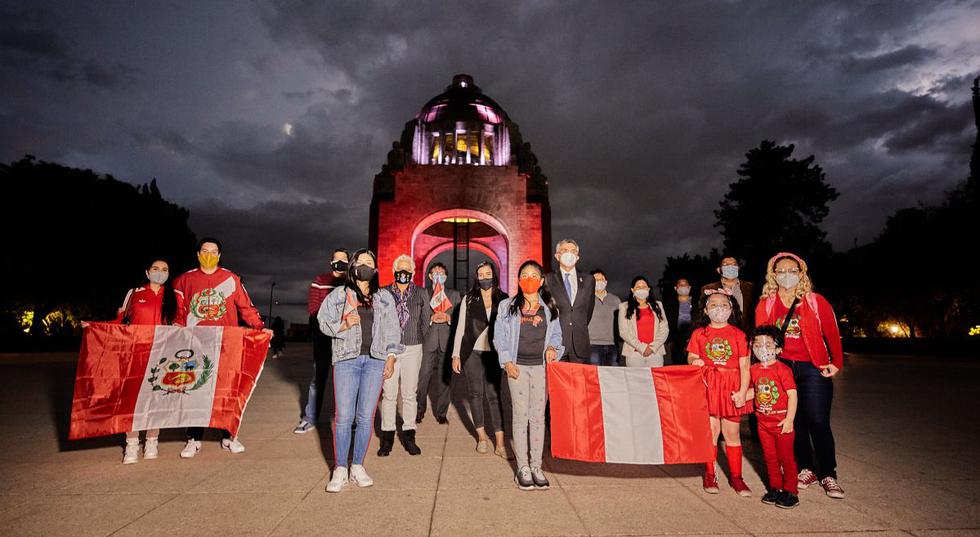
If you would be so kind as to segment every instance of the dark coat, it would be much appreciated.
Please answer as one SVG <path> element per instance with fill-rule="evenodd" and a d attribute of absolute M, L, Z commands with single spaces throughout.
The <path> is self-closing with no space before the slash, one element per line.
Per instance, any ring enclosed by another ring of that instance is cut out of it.
<path fill-rule="evenodd" d="M 581 270 L 577 270 L 577 287 L 575 303 L 571 303 L 570 298 L 566 292 L 560 271 L 547 274 L 545 278 L 545 285 L 557 304 L 562 332 L 562 340 L 565 347 L 567 356 L 581 358 L 588 358 L 591 353 L 588 325 L 591 319 L 595 304 L 595 279 L 589 274 L 583 274 Z"/>

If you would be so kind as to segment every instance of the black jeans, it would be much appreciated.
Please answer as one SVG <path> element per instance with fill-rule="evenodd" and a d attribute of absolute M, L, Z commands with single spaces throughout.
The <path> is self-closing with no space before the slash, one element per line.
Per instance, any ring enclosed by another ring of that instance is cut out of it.
<path fill-rule="evenodd" d="M 446 417 L 451 400 L 451 383 L 452 377 L 451 364 L 445 351 L 437 350 L 433 351 L 424 351 L 419 376 L 417 392 L 417 399 L 418 417 L 424 416 L 428 405 L 429 392 L 432 391 L 432 398 L 434 402 L 434 415 L 438 417 Z"/>
<path fill-rule="evenodd" d="M 502 375 L 496 352 L 489 352 L 473 351 L 463 364 L 463 372 L 467 380 L 471 414 L 474 427 L 483 428 L 490 434 L 503 431 L 502 414 L 502 408 L 500 400 L 500 393 Z"/>
<path fill-rule="evenodd" d="M 794 423 L 796 435 L 794 449 L 799 469 L 808 469 L 814 472 L 820 480 L 827 477 L 836 478 L 836 460 L 835 443 L 830 422 L 833 393 L 833 381 L 821 375 L 821 370 L 810 362 L 782 360 L 792 370 L 797 387 L 798 399 L 798 408 Z"/>
<path fill-rule="evenodd" d="M 313 345 L 313 376 L 309 384 L 307 400 L 303 412 L 302 419 L 312 424 L 316 424 L 320 415 L 326 390 L 328 376 L 331 370 L 332 362 L 332 341 L 330 337 L 321 332 L 316 317 L 310 317 L 310 327 Z M 333 391 L 331 386 L 331 399 Z"/>

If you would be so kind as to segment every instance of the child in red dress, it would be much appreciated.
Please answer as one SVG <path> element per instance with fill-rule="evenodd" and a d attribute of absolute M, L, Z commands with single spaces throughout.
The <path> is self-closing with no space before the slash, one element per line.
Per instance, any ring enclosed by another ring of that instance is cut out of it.
<path fill-rule="evenodd" d="M 762 499 L 764 503 L 787 509 L 796 507 L 799 503 L 798 494 L 797 467 L 794 454 L 794 443 L 795 435 L 793 426 L 797 408 L 797 389 L 791 368 L 776 359 L 783 347 L 783 332 L 774 325 L 763 325 L 756 328 L 753 335 L 752 349 L 759 362 L 751 366 L 750 371 L 760 440 L 767 469 L 769 486 L 767 492 Z"/>
<path fill-rule="evenodd" d="M 698 319 L 687 348 L 689 363 L 706 368 L 706 375 L 709 415 L 712 438 L 716 444 L 719 434 L 723 435 L 730 474 L 729 484 L 735 492 L 744 497 L 751 496 L 751 491 L 742 478 L 742 451 L 739 433 L 741 416 L 752 412 L 751 403 L 747 400 L 750 378 L 749 370 L 750 358 L 746 336 L 737 326 L 741 321 L 738 303 L 726 289 L 707 290 L 699 306 Z M 715 456 L 712 461 L 708 462 L 703 481 L 704 491 L 716 495 L 719 491 L 715 470 L 717 445 L 714 450 Z"/>

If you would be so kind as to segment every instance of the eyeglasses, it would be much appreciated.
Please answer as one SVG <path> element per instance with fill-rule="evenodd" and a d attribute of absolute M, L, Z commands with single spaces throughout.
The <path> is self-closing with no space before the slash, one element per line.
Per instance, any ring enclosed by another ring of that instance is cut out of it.
<path fill-rule="evenodd" d="M 797 268 L 796 268 L 791 269 L 775 270 L 775 274 L 791 274 L 795 275 L 800 274 L 801 270 Z"/>

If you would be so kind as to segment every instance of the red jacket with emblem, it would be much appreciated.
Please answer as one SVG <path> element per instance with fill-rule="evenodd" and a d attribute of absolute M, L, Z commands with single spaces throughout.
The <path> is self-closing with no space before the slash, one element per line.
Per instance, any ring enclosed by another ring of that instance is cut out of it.
<path fill-rule="evenodd" d="M 194 269 L 178 277 L 173 284 L 175 289 L 183 292 L 187 305 L 187 326 L 238 326 L 240 317 L 249 327 L 256 329 L 264 329 L 264 323 L 237 275 L 227 269 L 220 267 L 213 273 L 208 275 L 199 269 Z"/>
<path fill-rule="evenodd" d="M 128 312 L 129 324 L 144 325 L 162 325 L 162 312 L 163 288 L 158 292 L 154 292 L 148 285 L 131 289 L 127 294 L 122 307 L 115 321 L 117 323 L 122 323 Z M 187 313 L 184 297 L 182 292 L 175 288 L 176 310 L 172 325 L 185 326 Z"/>
<path fill-rule="evenodd" d="M 799 316 L 799 324 L 803 341 L 811 361 L 815 366 L 820 367 L 831 363 L 839 369 L 843 367 L 843 356 L 842 343 L 835 313 L 827 300 L 821 295 L 811 291 L 798 303 L 796 312 Z M 781 319 L 776 319 L 775 308 L 775 301 L 779 299 L 777 294 L 761 299 L 757 305 L 755 314 L 756 326 L 767 324 L 776 325 Z"/>

